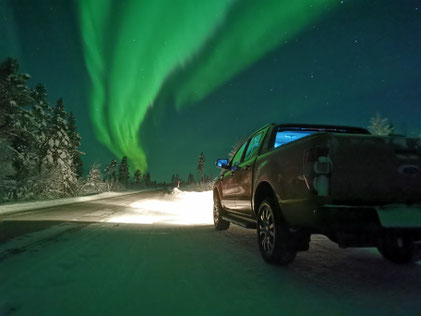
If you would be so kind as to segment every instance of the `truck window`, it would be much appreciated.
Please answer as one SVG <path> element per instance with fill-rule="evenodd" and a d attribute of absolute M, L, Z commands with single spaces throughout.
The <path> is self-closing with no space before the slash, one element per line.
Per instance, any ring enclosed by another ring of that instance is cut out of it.
<path fill-rule="evenodd" d="M 256 155 L 263 136 L 263 132 L 262 132 L 258 134 L 251 139 L 247 148 L 247 149 L 244 160 L 245 161 L 252 158 Z"/>
<path fill-rule="evenodd" d="M 281 130 L 277 132 L 274 145 L 274 148 L 276 148 L 283 145 L 288 143 L 310 135 L 316 132 L 317 131 L 295 131 Z"/>
<path fill-rule="evenodd" d="M 246 145 L 247 143 L 246 141 L 239 149 L 236 153 L 232 159 L 231 166 L 235 166 L 235 163 L 240 162 L 242 156 Z"/>

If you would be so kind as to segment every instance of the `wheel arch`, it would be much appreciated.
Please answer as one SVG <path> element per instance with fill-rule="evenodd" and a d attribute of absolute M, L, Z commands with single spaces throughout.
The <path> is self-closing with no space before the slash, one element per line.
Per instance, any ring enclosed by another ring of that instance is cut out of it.
<path fill-rule="evenodd" d="M 257 212 L 260 204 L 265 198 L 271 198 L 278 206 L 282 216 L 283 217 L 282 211 L 279 205 L 278 199 L 276 194 L 274 190 L 270 184 L 266 181 L 261 181 L 258 185 L 253 196 L 253 211 L 255 216 L 257 216 Z"/>
<path fill-rule="evenodd" d="M 221 195 L 217 186 L 214 186 L 213 191 L 213 196 L 214 200 L 216 196 L 219 200 L 220 202 L 221 200 Z"/>

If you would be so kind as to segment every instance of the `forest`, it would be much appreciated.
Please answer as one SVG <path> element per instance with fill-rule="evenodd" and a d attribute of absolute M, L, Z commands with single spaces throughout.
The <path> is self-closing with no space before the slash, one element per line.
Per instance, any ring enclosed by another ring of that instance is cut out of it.
<path fill-rule="evenodd" d="M 82 158 L 84 154 L 80 149 L 81 137 L 78 131 L 75 117 L 72 112 L 67 113 L 64 102 L 60 97 L 55 104 L 50 104 L 47 98 L 47 88 L 42 84 L 38 84 L 33 88 L 28 87 L 28 82 L 31 78 L 30 74 L 20 73 L 18 61 L 12 58 L 8 58 L 0 64 L 0 202 L 19 200 L 48 199 L 93 194 L 106 191 L 118 191 L 130 189 L 137 189 L 167 185 L 152 180 L 149 172 L 142 174 L 140 170 L 135 170 L 131 178 L 127 157 L 122 157 L 120 163 L 113 159 L 102 171 L 100 164 L 94 164 L 85 173 Z M 178 182 L 180 179 L 173 176 L 172 182 Z"/>

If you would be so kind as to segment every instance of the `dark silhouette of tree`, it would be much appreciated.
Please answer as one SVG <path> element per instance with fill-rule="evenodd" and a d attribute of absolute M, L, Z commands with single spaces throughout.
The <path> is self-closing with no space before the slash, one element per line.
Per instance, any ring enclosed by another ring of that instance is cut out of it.
<path fill-rule="evenodd" d="M 151 177 L 149 172 L 148 171 L 145 175 L 144 173 L 144 182 L 146 186 L 149 186 L 151 183 Z"/>
<path fill-rule="evenodd" d="M 117 178 L 116 174 L 117 166 L 117 161 L 115 160 L 111 160 L 110 164 L 106 166 L 105 170 L 104 170 L 106 178 L 107 181 L 111 183 L 116 182 Z"/>
<path fill-rule="evenodd" d="M 173 174 L 175 175 L 172 175 L 171 181 L 171 185 L 176 186 L 177 186 L 179 181 L 181 182 L 182 181 L 181 177 L 177 174 Z"/>
<path fill-rule="evenodd" d="M 194 183 L 194 177 L 192 173 L 191 172 L 188 176 L 187 183 L 190 184 Z"/>
<path fill-rule="evenodd" d="M 129 170 L 128 160 L 126 156 L 123 156 L 123 157 L 120 164 L 119 169 L 118 175 L 118 179 L 121 184 L 127 185 L 130 177 Z"/>
<path fill-rule="evenodd" d="M 140 184 L 142 181 L 142 174 L 140 170 L 138 169 L 137 169 L 134 174 L 134 175 L 133 179 L 135 184 Z"/>
<path fill-rule="evenodd" d="M 199 177 L 199 179 L 204 180 L 201 178 L 203 178 L 205 162 L 205 156 L 203 152 L 200 155 L 197 168 L 198 173 Z"/>

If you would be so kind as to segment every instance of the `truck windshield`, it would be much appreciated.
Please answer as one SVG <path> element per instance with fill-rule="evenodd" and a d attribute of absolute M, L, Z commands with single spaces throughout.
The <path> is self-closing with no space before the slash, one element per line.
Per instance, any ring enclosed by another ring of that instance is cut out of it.
<path fill-rule="evenodd" d="M 277 132 L 274 145 L 274 148 L 276 148 L 283 145 L 288 143 L 310 135 L 315 133 L 317 131 L 294 131 L 282 130 Z"/>

